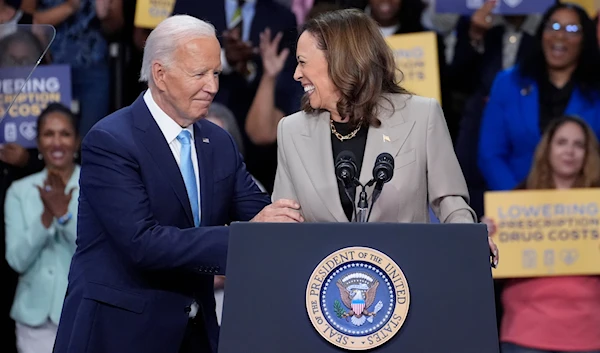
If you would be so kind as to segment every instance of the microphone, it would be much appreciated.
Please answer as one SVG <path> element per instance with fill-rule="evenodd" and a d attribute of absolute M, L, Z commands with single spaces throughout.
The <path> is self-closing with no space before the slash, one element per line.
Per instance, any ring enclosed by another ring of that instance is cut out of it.
<path fill-rule="evenodd" d="M 393 176 L 394 164 L 394 160 L 392 156 L 388 153 L 385 152 L 378 155 L 376 159 L 373 171 L 373 177 L 376 182 L 376 188 L 378 184 L 383 185 L 391 180 Z"/>
<path fill-rule="evenodd" d="M 382 191 L 383 185 L 391 180 L 393 176 L 394 172 L 394 160 L 391 154 L 385 152 L 378 155 L 375 162 L 373 170 L 373 181 L 375 182 L 375 186 L 373 191 L 371 207 L 367 219 L 367 223 L 369 219 L 373 208 L 375 203 L 379 197 Z"/>
<path fill-rule="evenodd" d="M 338 180 L 342 181 L 345 188 L 349 188 L 351 186 L 355 186 L 354 181 L 357 175 L 357 167 L 355 161 L 356 159 L 354 155 L 351 151 L 343 151 L 338 154 L 335 163 L 335 170 L 336 176 Z"/>
<path fill-rule="evenodd" d="M 357 178 L 358 172 L 355 155 L 350 151 L 342 151 L 337 155 L 335 162 L 335 172 L 337 179 L 341 181 L 344 187 L 345 194 L 351 202 L 353 208 L 354 218 L 357 219 L 357 212 L 354 200 L 355 191 L 354 187 L 360 184 Z"/>

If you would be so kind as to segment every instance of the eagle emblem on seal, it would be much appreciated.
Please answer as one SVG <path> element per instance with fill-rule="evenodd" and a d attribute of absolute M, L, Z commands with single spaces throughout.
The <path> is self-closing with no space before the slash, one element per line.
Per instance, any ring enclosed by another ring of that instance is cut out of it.
<path fill-rule="evenodd" d="M 334 311 L 339 318 L 344 318 L 356 326 L 361 326 L 367 321 L 372 324 L 373 318 L 384 305 L 380 300 L 375 306 L 373 311 L 369 311 L 375 300 L 379 283 L 379 281 L 364 273 L 356 272 L 358 273 L 352 273 L 338 280 L 336 283 L 340 293 L 340 298 L 346 309 L 343 308 L 339 301 L 334 301 Z"/>

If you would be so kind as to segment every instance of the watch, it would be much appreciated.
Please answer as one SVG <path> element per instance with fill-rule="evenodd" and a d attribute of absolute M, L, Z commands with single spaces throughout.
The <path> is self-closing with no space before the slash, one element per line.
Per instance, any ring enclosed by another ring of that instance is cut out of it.
<path fill-rule="evenodd" d="M 63 225 L 64 225 L 70 221 L 72 217 L 72 216 L 71 212 L 68 212 L 68 213 L 64 215 L 57 219 L 58 224 Z"/>

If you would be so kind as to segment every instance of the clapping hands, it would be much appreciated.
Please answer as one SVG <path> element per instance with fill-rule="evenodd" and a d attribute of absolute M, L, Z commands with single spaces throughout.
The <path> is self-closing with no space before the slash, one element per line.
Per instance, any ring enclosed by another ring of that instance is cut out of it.
<path fill-rule="evenodd" d="M 50 170 L 43 186 L 37 186 L 46 212 L 47 212 L 57 219 L 63 216 L 68 212 L 68 207 L 71 200 L 74 188 L 65 193 L 66 184 L 59 174 Z"/>

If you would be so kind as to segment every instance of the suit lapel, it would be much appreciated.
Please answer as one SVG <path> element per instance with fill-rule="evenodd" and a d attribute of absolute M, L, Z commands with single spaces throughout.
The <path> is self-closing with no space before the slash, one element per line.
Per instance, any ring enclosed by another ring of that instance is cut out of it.
<path fill-rule="evenodd" d="M 399 102 L 395 101 L 395 111 L 391 111 L 383 108 L 390 106 L 386 101 L 380 109 L 380 117 L 381 125 L 378 127 L 370 127 L 368 133 L 360 176 L 360 182 L 364 185 L 368 183 L 373 177 L 373 168 L 378 155 L 382 153 L 388 153 L 394 157 L 398 154 L 411 132 L 415 122 L 405 120 L 402 114 L 402 106 L 399 104 L 407 104 L 404 102 Z M 380 199 L 372 210 L 370 221 L 376 221 L 380 213 L 378 205 L 382 205 Z M 372 202 L 372 196 L 373 186 L 366 189 L 368 198 L 370 203 Z M 358 202 L 360 192 L 358 189 L 355 202 Z"/>
<path fill-rule="evenodd" d="M 403 118 L 400 108 L 393 115 L 386 118 L 380 118 L 381 124 L 379 127 L 370 127 L 368 133 L 360 176 L 360 182 L 364 184 L 368 183 L 373 177 L 372 172 L 377 156 L 382 153 L 388 153 L 394 157 L 397 155 L 406 140 L 412 129 L 414 122 L 408 122 Z"/>
<path fill-rule="evenodd" d="M 136 125 L 138 138 L 149 153 L 149 154 L 159 167 L 158 169 L 161 171 L 173 189 L 179 200 L 191 225 L 194 225 L 190 203 L 179 167 L 163 134 L 154 120 L 143 99 L 143 93 L 133 104 L 134 125 Z"/>
<path fill-rule="evenodd" d="M 520 95 L 522 96 L 521 103 L 521 116 L 525 118 L 527 128 L 534 136 L 541 137 L 541 134 L 539 124 L 539 95 L 538 86 L 532 81 L 528 80 L 521 86 Z"/>
<path fill-rule="evenodd" d="M 332 218 L 339 222 L 347 222 L 347 218 L 342 207 L 336 180 L 330 133 L 329 122 L 330 116 L 328 112 L 322 112 L 319 116 L 309 117 L 307 127 L 299 134 L 294 134 L 294 141 L 297 146 L 298 153 L 311 182 L 322 202 L 326 207 L 330 213 Z"/>
<path fill-rule="evenodd" d="M 213 148 L 208 137 L 203 133 L 207 130 L 202 128 L 202 122 L 194 125 L 195 145 L 198 159 L 200 186 L 201 212 L 201 225 L 207 225 L 211 224 L 211 210 L 213 187 L 212 172 L 209 167 L 212 157 Z"/>

